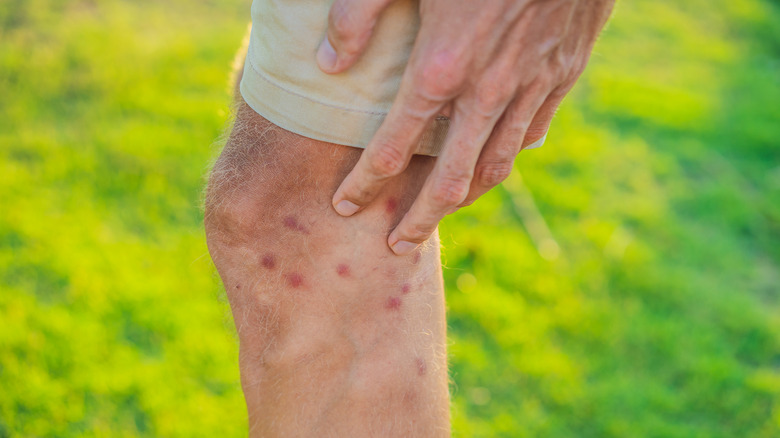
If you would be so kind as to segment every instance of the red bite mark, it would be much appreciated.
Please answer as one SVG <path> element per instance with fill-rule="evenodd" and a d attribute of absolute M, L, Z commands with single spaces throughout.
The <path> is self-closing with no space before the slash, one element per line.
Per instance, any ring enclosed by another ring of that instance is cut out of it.
<path fill-rule="evenodd" d="M 394 297 L 396 296 L 388 298 L 388 299 L 385 304 L 385 308 L 389 310 L 393 310 L 396 311 L 400 309 L 402 302 L 400 297 Z"/>
<path fill-rule="evenodd" d="M 292 230 L 300 232 L 305 234 L 309 234 L 308 229 L 298 222 L 296 218 L 292 216 L 288 216 L 283 219 L 283 223 L 285 227 Z"/>
<path fill-rule="evenodd" d="M 390 197 L 385 203 L 385 209 L 386 213 L 391 214 L 395 212 L 397 210 L 398 206 L 398 201 L 395 197 Z"/>
<path fill-rule="evenodd" d="M 408 283 L 404 283 L 401 289 L 403 294 L 407 294 L 410 292 L 411 288 L 410 284 Z"/>
<path fill-rule="evenodd" d="M 337 274 L 342 277 L 348 277 L 350 274 L 350 267 L 345 264 L 341 264 L 337 265 L 336 270 Z"/>
<path fill-rule="evenodd" d="M 418 251 L 413 254 L 412 263 L 415 264 L 415 265 L 419 263 L 421 256 L 421 252 Z"/>
<path fill-rule="evenodd" d="M 237 290 L 241 288 L 241 285 L 240 284 L 236 284 L 235 289 L 237 289 Z"/>
<path fill-rule="evenodd" d="M 299 288 L 303 283 L 303 277 L 300 273 L 294 272 L 286 275 L 287 281 L 290 286 L 294 288 Z"/>
<path fill-rule="evenodd" d="M 273 255 L 267 254 L 262 257 L 261 261 L 261 265 L 266 268 L 269 269 L 273 269 L 276 265 L 275 258 Z"/>
<path fill-rule="evenodd" d="M 425 374 L 427 370 L 427 365 L 424 360 L 424 359 L 418 357 L 415 361 L 418 375 L 421 376 L 425 375 Z"/>

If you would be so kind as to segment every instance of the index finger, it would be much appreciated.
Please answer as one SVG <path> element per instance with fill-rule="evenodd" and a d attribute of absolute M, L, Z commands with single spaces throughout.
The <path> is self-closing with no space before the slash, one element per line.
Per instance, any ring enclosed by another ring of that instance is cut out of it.
<path fill-rule="evenodd" d="M 400 174 L 408 165 L 409 161 L 428 125 L 444 105 L 444 101 L 427 97 L 417 91 L 408 68 L 404 75 L 399 93 L 387 116 L 353 169 L 347 176 L 335 193 L 332 203 L 336 211 L 343 216 L 350 216 L 369 204 L 377 195 L 387 180 Z"/>

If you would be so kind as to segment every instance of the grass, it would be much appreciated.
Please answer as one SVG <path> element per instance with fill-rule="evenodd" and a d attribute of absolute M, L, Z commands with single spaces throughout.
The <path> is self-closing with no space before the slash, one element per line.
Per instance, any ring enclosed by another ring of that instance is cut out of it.
<path fill-rule="evenodd" d="M 556 117 L 546 147 L 519 155 L 516 173 L 507 183 L 443 224 L 450 330 L 454 430 L 457 436 L 632 437 L 771 437 L 780 435 L 780 110 L 780 7 L 769 0 L 693 1 L 620 2 L 585 74 Z M 245 436 L 245 409 L 238 382 L 237 353 L 232 324 L 204 245 L 199 202 L 205 171 L 229 114 L 228 67 L 245 30 L 249 4 L 236 0 L 196 2 L 8 0 L 0 6 L 0 436 Z"/>

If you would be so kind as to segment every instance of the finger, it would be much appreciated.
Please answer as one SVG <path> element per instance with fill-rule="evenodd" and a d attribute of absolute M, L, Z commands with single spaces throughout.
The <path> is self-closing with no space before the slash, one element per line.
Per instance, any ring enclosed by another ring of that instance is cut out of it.
<path fill-rule="evenodd" d="M 571 87 L 567 87 L 554 91 L 550 94 L 535 114 L 530 124 L 522 142 L 522 149 L 531 149 L 543 146 L 543 144 L 553 118 L 561 102 Z"/>
<path fill-rule="evenodd" d="M 430 99 L 415 91 L 411 81 L 403 80 L 399 94 L 389 113 L 354 167 L 334 194 L 332 203 L 337 213 L 343 216 L 351 216 L 370 203 L 377 195 L 387 180 L 400 174 L 406 167 L 427 126 L 443 105 L 440 101 Z"/>
<path fill-rule="evenodd" d="M 327 36 L 321 43 L 318 49 L 316 57 L 320 69 L 326 73 L 332 74 L 341 72 L 349 68 L 355 63 L 367 46 L 380 14 L 393 0 L 336 0 L 331 7 L 328 18 Z"/>
<path fill-rule="evenodd" d="M 420 244 L 429 238 L 436 229 L 440 220 L 455 209 L 467 196 L 475 165 L 479 156 L 479 152 L 487 139 L 501 112 L 496 110 L 495 115 L 484 115 L 478 112 L 471 112 L 465 120 L 457 114 L 462 112 L 456 110 L 455 121 L 462 120 L 462 123 L 454 123 L 449 133 L 442 152 L 432 172 L 429 176 L 414 204 L 388 238 L 388 245 L 398 255 L 408 254 Z"/>
<path fill-rule="evenodd" d="M 337 190 L 333 199 L 333 207 L 341 216 L 351 216 L 373 200 L 388 179 L 401 173 L 406 167 L 425 130 L 433 119 L 460 91 L 465 77 L 464 58 L 446 50 L 437 52 L 429 46 L 415 44 L 401 82 L 400 89 L 387 116 L 353 169 Z"/>
<path fill-rule="evenodd" d="M 482 151 L 475 167 L 475 171 L 467 197 L 458 207 L 463 207 L 471 204 L 477 199 L 508 177 L 512 170 L 515 158 L 522 148 L 530 130 L 529 126 L 538 113 L 544 109 L 547 104 L 546 98 L 547 94 L 539 91 L 535 92 L 529 90 L 513 101 L 497 123 Z"/>

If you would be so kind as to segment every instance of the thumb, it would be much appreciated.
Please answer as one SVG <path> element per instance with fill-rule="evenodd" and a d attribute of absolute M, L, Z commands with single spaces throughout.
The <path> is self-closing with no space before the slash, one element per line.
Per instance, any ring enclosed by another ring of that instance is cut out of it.
<path fill-rule="evenodd" d="M 336 0 L 329 11 L 327 37 L 321 42 L 316 55 L 317 62 L 321 70 L 330 74 L 339 73 L 349 68 L 356 62 L 367 46 L 379 16 L 382 11 L 394 0 Z"/>

